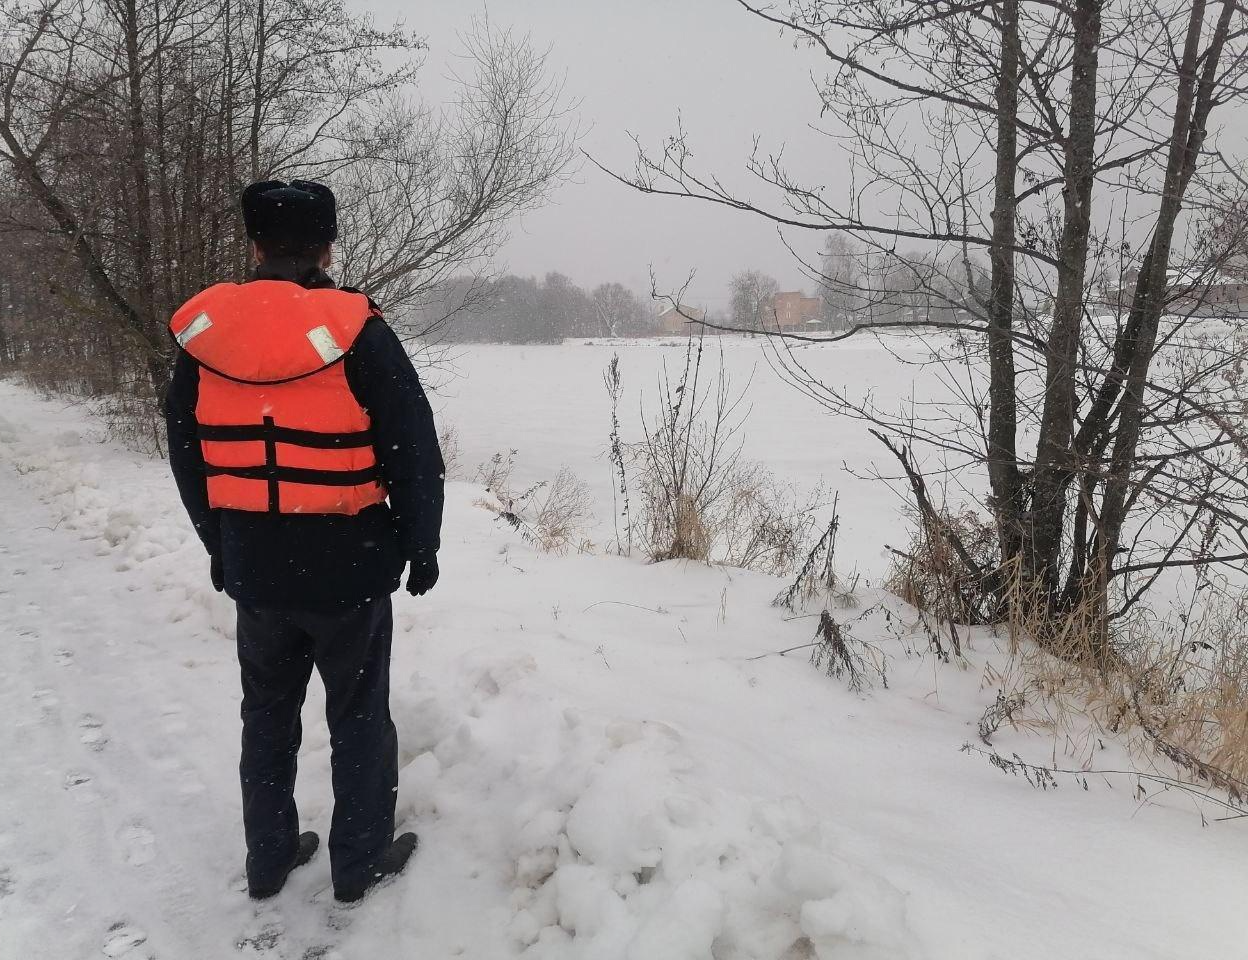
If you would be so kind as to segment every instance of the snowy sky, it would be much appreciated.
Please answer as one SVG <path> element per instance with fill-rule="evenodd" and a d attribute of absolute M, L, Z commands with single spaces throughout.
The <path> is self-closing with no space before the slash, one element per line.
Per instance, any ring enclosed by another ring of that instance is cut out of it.
<path fill-rule="evenodd" d="M 806 127 L 819 116 L 809 72 L 822 66 L 808 51 L 796 51 L 775 29 L 742 11 L 733 0 L 492 0 L 487 4 L 478 0 L 354 0 L 385 22 L 398 18 L 427 39 L 430 51 L 422 80 L 422 96 L 436 103 L 452 89 L 445 76 L 454 63 L 459 34 L 487 10 L 491 21 L 528 33 L 536 47 L 550 48 L 550 64 L 565 75 L 568 94 L 579 99 L 585 150 L 608 166 L 628 171 L 634 154 L 630 132 L 652 145 L 674 130 L 682 114 L 698 157 L 729 179 L 741 173 L 756 132 L 768 146 L 787 145 L 787 155 L 823 177 L 841 166 L 835 146 Z M 662 286 L 678 287 L 690 270 L 697 270 L 690 299 L 714 308 L 726 305 L 728 278 L 740 269 L 759 268 L 773 275 L 786 287 L 810 286 L 772 228 L 760 221 L 693 202 L 642 196 L 614 182 L 585 162 L 573 180 L 558 188 L 549 206 L 517 223 L 503 256 L 512 272 L 539 275 L 557 269 L 584 286 L 617 279 L 644 293 L 652 264 Z M 818 236 L 795 237 L 811 254 L 820 246 Z"/>

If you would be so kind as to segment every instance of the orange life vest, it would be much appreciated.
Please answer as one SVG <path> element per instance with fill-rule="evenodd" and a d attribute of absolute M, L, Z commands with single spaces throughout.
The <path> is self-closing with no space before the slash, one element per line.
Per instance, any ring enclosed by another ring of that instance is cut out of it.
<path fill-rule="evenodd" d="M 178 344 L 201 365 L 196 416 L 205 464 L 209 506 L 243 511 L 351 515 L 387 499 L 370 436 L 371 418 L 352 394 L 341 359 L 354 343 L 369 316 L 379 315 L 364 294 L 332 289 L 307 289 L 287 281 L 260 280 L 242 284 L 217 284 L 192 297 L 174 315 L 169 327 Z"/>

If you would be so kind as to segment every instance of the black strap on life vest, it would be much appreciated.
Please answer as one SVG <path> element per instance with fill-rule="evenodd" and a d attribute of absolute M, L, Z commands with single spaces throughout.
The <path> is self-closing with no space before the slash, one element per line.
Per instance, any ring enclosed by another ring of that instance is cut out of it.
<path fill-rule="evenodd" d="M 205 464 L 205 472 L 207 476 L 229 475 L 244 479 L 260 479 L 273 481 L 333 486 L 353 486 L 362 485 L 378 479 L 379 473 L 376 467 L 347 471 L 342 471 L 289 467 L 274 465 L 240 466 L 222 466 Z"/>
<path fill-rule="evenodd" d="M 267 482 L 269 512 L 280 513 L 280 483 L 298 483 L 331 486 L 356 486 L 380 482 L 379 465 L 356 470 L 330 470 L 282 466 L 277 463 L 277 444 L 282 443 L 317 449 L 344 449 L 369 447 L 372 442 L 371 431 L 341 432 L 322 432 L 276 426 L 273 417 L 265 416 L 262 424 L 224 425 L 199 425 L 197 433 L 200 441 L 223 442 L 264 442 L 265 463 L 252 466 L 223 466 L 205 462 L 206 477 L 227 476 Z"/>
<path fill-rule="evenodd" d="M 372 442 L 371 431 L 343 432 L 337 433 L 306 430 L 276 426 L 267 416 L 264 424 L 228 425 L 199 425 L 198 438 L 203 441 L 226 442 L 270 441 L 320 449 L 360 448 L 370 446 Z"/>

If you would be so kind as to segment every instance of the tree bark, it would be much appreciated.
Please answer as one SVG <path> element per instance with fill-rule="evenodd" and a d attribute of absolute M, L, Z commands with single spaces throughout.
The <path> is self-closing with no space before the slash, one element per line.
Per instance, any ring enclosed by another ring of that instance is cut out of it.
<path fill-rule="evenodd" d="M 1045 397 L 1037 448 L 1030 539 L 1024 554 L 1028 574 L 1051 598 L 1057 591 L 1068 487 L 1074 472 L 1072 441 L 1076 404 L 1076 373 L 1084 307 L 1084 288 L 1091 222 L 1091 199 L 1095 170 L 1098 64 L 1101 29 L 1101 0 L 1076 0 L 1071 13 L 1073 40 L 1069 129 L 1064 146 L 1064 220 L 1059 252 L 1058 287 L 1046 350 Z"/>
<path fill-rule="evenodd" d="M 1018 164 L 1019 0 L 1006 0 L 1001 6 L 1001 61 L 996 87 L 997 109 L 995 187 L 990 254 L 991 283 L 988 310 L 988 343 L 990 374 L 989 397 L 989 421 L 987 439 L 988 468 L 999 539 L 1000 556 L 1003 564 L 1018 556 L 1022 542 L 1021 515 L 1024 508 L 1016 447 L 1017 425 L 1016 376 L 1012 327 L 1015 291 L 1016 195 Z"/>
<path fill-rule="evenodd" d="M 147 341 L 157 352 L 157 356 L 163 361 L 170 354 L 158 332 L 156 281 L 153 260 L 154 234 L 148 161 L 142 62 L 139 47 L 140 23 L 136 0 L 125 0 L 122 8 L 127 77 L 127 118 L 129 138 L 128 164 L 132 188 L 134 192 L 134 234 L 131 240 L 137 280 L 137 309 L 140 323 L 148 333 Z"/>

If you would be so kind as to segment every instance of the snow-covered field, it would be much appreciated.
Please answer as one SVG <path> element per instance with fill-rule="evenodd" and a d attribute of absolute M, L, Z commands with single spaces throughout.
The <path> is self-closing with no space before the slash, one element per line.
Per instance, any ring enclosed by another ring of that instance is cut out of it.
<path fill-rule="evenodd" d="M 610 403 L 602 375 L 613 354 L 619 354 L 624 389 L 619 411 L 625 441 L 642 440 L 641 406 L 652 416 L 658 405 L 656 384 L 665 367 L 675 382 L 684 363 L 686 340 L 674 338 L 661 341 L 571 342 L 558 346 L 473 345 L 452 350 L 451 374 L 441 371 L 433 375 L 440 421 L 455 426 L 462 448 L 460 471 L 469 477 L 492 455 L 516 450 L 516 485 L 552 479 L 560 466 L 568 466 L 590 486 L 598 508 L 594 539 L 603 544 L 612 539 L 612 477 L 606 456 L 610 426 Z M 761 340 L 726 338 L 707 340 L 703 377 L 714 376 L 722 362 L 736 393 L 749 386 L 741 448 L 744 457 L 763 462 L 778 479 L 810 492 L 821 485 L 829 497 L 839 491 L 844 543 L 851 544 L 853 562 L 865 576 L 876 577 L 888 566 L 885 545 L 904 546 L 909 528 L 900 511 L 904 499 L 871 476 L 873 463 L 888 477 L 897 473 L 896 463 L 862 423 L 839 420 L 789 386 L 770 365 Z M 931 350 L 915 339 L 890 337 L 887 350 L 870 338 L 797 351 L 807 369 L 851 397 L 869 397 L 889 411 L 940 401 L 950 395 L 932 368 L 917 365 Z M 950 490 L 951 501 L 966 499 L 964 492 Z"/>
<path fill-rule="evenodd" d="M 982 682 L 985 665 L 1002 661 L 990 637 L 977 637 L 966 668 L 935 665 L 904 606 L 867 588 L 842 616 L 890 655 L 889 687 L 856 696 L 808 664 L 805 649 L 784 657 L 760 655 L 807 642 L 814 621 L 788 619 L 768 604 L 781 582 L 757 574 L 595 555 L 540 556 L 474 503 L 481 491 L 466 481 L 449 487 L 441 584 L 426 599 L 397 595 L 393 708 L 401 742 L 400 820 L 423 839 L 408 873 L 351 910 L 334 906 L 324 854 L 297 872 L 279 898 L 258 908 L 245 898 L 236 775 L 239 695 L 230 603 L 208 586 L 206 563 L 164 467 L 108 443 L 85 411 L 0 381 L 0 958 L 16 960 L 269 958 L 273 960 L 532 957 L 541 960 L 982 960 L 1242 957 L 1248 952 L 1248 834 L 1240 821 L 1203 823 L 1191 799 L 1163 793 L 1141 800 L 1125 779 L 1039 792 L 961 750 L 996 691 Z M 440 404 L 459 430 L 468 467 L 512 446 L 534 479 L 569 464 L 608 502 L 602 369 L 612 347 L 571 345 L 559 348 L 469 347 Z M 833 423 L 796 399 L 760 364 L 746 449 L 782 476 L 838 488 L 859 567 L 878 573 L 882 544 L 905 533 L 888 489 L 836 471 L 842 460 L 861 473 L 878 454 L 860 426 Z M 306 827 L 326 831 L 330 812 L 327 735 L 316 688 L 306 706 L 299 800 Z M 847 382 L 906 394 L 912 370 L 865 346 L 822 358 Z M 995 746 L 1037 762 L 1064 760 L 1061 740 L 1003 729 Z M 651 383 L 661 349 L 620 347 L 628 386 Z M 1098 768 L 1122 768 L 1123 752 L 1108 738 L 1092 757 Z M 737 344 L 729 362 L 748 372 L 759 355 Z"/>

